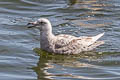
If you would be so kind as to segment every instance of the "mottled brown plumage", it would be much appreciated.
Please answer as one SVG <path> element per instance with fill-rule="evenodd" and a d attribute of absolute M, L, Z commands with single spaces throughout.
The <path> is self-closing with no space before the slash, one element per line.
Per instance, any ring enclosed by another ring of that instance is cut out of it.
<path fill-rule="evenodd" d="M 62 34 L 58 35 L 55 36 L 52 32 L 52 28 L 51 24 L 49 20 L 44 18 L 42 18 L 38 19 L 38 20 L 34 22 L 30 22 L 29 24 L 32 24 L 32 27 L 35 27 L 39 29 L 40 31 L 40 44 L 42 49 L 46 51 L 58 54 L 77 54 L 82 52 L 83 51 L 88 51 L 92 50 L 98 46 L 105 43 L 103 42 L 105 41 L 97 41 L 100 37 L 104 35 L 104 33 L 102 33 L 96 36 L 90 37 L 84 36 L 80 37 L 76 37 L 71 35 Z"/>

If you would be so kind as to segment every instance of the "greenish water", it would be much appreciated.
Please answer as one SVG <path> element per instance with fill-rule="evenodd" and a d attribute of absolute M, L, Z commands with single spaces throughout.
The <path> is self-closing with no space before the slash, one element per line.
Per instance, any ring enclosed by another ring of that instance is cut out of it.
<path fill-rule="evenodd" d="M 118 0 L 10 0 L 0 0 L 0 80 L 120 80 L 120 26 L 120 1 Z M 44 17 L 49 19 L 52 22 L 54 35 L 55 34 L 59 34 L 63 33 L 70 34 L 76 36 L 89 36 L 98 34 L 102 32 L 105 32 L 105 36 L 102 37 L 101 40 L 105 40 L 106 43 L 95 50 L 100 53 L 92 52 L 87 52 L 80 55 L 71 55 L 67 56 L 65 55 L 53 55 L 43 51 L 38 51 L 38 49 L 36 49 L 40 47 L 39 36 L 40 38 L 39 32 L 38 30 L 32 29 L 28 29 L 26 25 L 29 21 L 33 21 L 39 18 Z"/>

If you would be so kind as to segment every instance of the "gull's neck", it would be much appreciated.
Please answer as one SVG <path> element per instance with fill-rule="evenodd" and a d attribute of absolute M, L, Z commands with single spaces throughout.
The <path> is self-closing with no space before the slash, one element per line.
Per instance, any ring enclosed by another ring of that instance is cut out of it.
<path fill-rule="evenodd" d="M 52 26 L 49 26 L 49 28 L 45 30 L 41 31 L 40 32 L 41 39 L 44 40 L 48 41 L 54 37 L 55 37 L 53 33 L 52 32 Z"/>
<path fill-rule="evenodd" d="M 51 30 L 45 31 L 41 31 L 40 34 L 40 44 L 42 49 L 44 50 L 45 49 L 49 49 L 50 44 L 52 46 L 53 46 L 52 42 L 54 41 L 55 37 L 53 33 L 52 32 L 52 28 Z"/>
<path fill-rule="evenodd" d="M 52 31 L 41 31 L 40 33 L 41 37 L 47 38 L 54 37 L 54 33 L 53 35 Z"/>

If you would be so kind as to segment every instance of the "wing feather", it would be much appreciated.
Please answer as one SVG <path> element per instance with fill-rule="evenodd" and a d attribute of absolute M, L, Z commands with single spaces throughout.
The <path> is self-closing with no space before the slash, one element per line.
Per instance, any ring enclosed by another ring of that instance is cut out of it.
<path fill-rule="evenodd" d="M 102 33 L 95 36 L 91 37 L 84 36 L 80 37 L 70 36 L 72 35 L 68 35 L 62 34 L 55 37 L 57 37 L 56 41 L 55 48 L 61 48 L 66 46 L 70 44 L 76 44 L 77 43 L 81 45 L 86 47 L 91 45 L 97 41 L 98 39 L 104 35 L 104 33 Z"/>
<path fill-rule="evenodd" d="M 93 44 L 94 43 L 101 37 L 105 34 L 103 33 L 97 35 L 96 36 L 90 37 L 81 37 L 81 40 L 78 42 L 80 43 L 84 45 L 84 46 L 88 46 Z"/>

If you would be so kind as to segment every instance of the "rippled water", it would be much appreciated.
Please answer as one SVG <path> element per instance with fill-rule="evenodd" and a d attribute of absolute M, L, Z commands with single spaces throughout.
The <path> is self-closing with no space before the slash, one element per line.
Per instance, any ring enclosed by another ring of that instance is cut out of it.
<path fill-rule="evenodd" d="M 0 80 L 120 80 L 120 53 L 119 55 L 120 49 L 120 0 L 10 0 L 0 0 Z M 58 34 L 63 33 L 69 34 L 77 36 L 94 35 L 98 34 L 102 32 L 106 32 L 104 37 L 100 38 L 106 42 L 106 43 L 98 48 L 97 49 L 98 54 L 94 52 L 82 53 L 85 55 L 73 55 L 69 56 L 59 55 L 52 55 L 46 54 L 46 52 L 41 51 L 37 51 L 37 48 L 39 48 L 39 31 L 34 29 L 27 29 L 26 25 L 29 21 L 33 21 L 39 18 L 39 17 L 43 17 L 48 18 L 52 22 L 54 34 Z M 105 52 L 106 53 L 101 53 L 101 52 Z M 41 54 L 45 54 L 46 55 L 41 55 Z"/>

